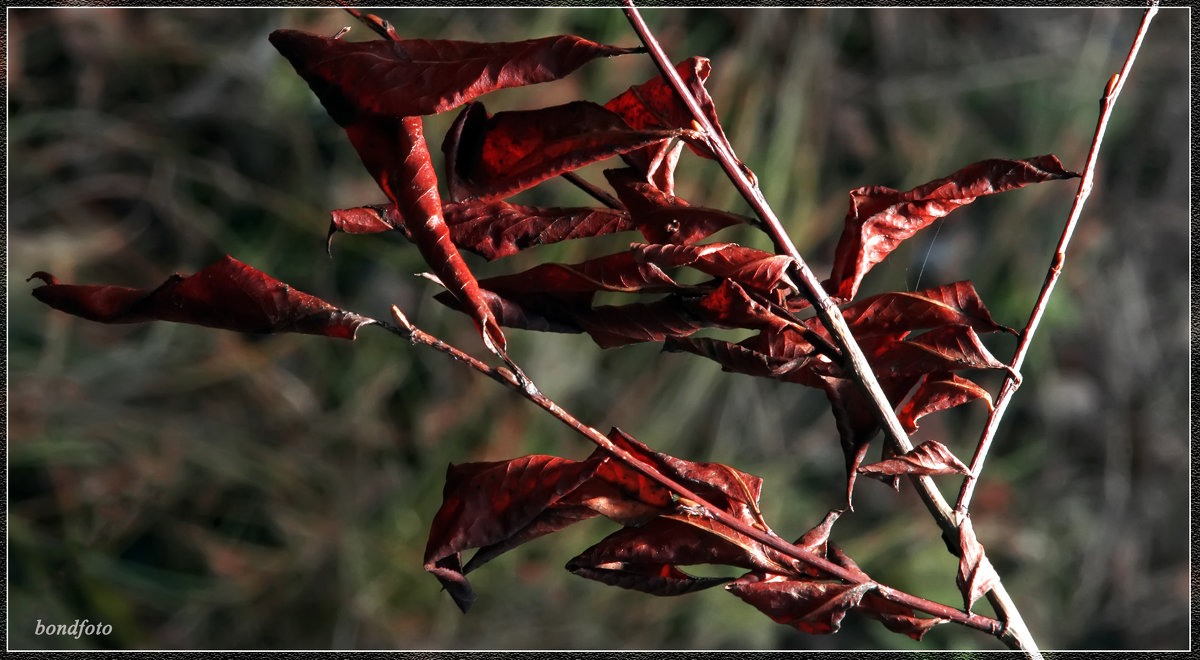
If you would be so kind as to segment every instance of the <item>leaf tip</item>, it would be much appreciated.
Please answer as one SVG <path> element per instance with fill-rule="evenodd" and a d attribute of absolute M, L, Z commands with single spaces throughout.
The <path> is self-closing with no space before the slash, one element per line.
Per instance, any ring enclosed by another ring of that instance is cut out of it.
<path fill-rule="evenodd" d="M 49 273 L 44 271 L 37 271 L 24 280 L 28 282 L 36 278 L 41 280 L 46 285 L 58 285 L 59 283 L 56 277 Z"/>

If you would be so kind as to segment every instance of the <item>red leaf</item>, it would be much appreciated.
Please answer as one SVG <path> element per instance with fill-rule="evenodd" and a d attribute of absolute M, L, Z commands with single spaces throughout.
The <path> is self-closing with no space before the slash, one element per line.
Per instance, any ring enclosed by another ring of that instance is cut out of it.
<path fill-rule="evenodd" d="M 417 117 L 364 117 L 361 121 L 345 126 L 346 132 L 366 168 L 397 209 L 409 236 L 417 246 L 422 256 L 445 286 L 472 318 L 487 348 L 503 356 L 506 344 L 503 333 L 480 291 L 477 281 L 451 240 L 450 233 L 442 215 L 436 176 L 424 138 L 421 119 Z"/>
<path fill-rule="evenodd" d="M 972 202 L 978 197 L 1019 188 L 1029 184 L 1080 176 L 1064 169 L 1056 156 L 1046 155 L 1024 160 L 991 159 L 970 165 L 947 177 L 933 181 L 905 193 L 881 186 L 861 187 L 850 192 L 850 206 L 845 219 L 845 227 L 836 249 L 833 269 L 824 286 L 833 296 L 848 300 L 853 298 L 865 273 L 882 260 L 903 240 L 959 207 Z"/>
<path fill-rule="evenodd" d="M 598 44 L 576 36 L 562 35 L 517 42 L 486 43 L 462 41 L 413 39 L 354 42 L 328 38 L 293 30 L 277 30 L 270 35 L 270 41 L 293 65 L 339 124 L 345 126 L 356 122 L 361 114 L 411 116 L 445 112 L 490 91 L 551 81 L 567 75 L 592 59 L 629 53 L 635 50 Z"/>
<path fill-rule="evenodd" d="M 654 466 L 666 475 L 692 489 L 694 493 L 736 517 L 767 530 L 758 507 L 762 484 L 761 478 L 720 463 L 692 462 L 655 451 L 615 427 L 608 434 L 614 443 Z M 679 503 L 686 507 L 688 503 L 680 498 Z"/>
<path fill-rule="evenodd" d="M 481 286 L 512 299 L 520 300 L 530 294 L 535 295 L 547 294 L 560 298 L 578 297 L 587 302 L 597 291 L 630 292 L 667 292 L 682 288 L 654 264 L 637 263 L 629 252 L 621 252 L 575 264 L 546 263 L 518 273 L 486 279 L 480 282 Z"/>
<path fill-rule="evenodd" d="M 625 211 L 600 208 L 544 208 L 516 205 L 505 202 L 485 203 L 473 200 L 460 203 L 451 203 L 444 206 L 445 217 L 456 245 L 491 260 L 510 255 L 527 248 L 567 240 L 601 235 L 635 229 Z"/>
<path fill-rule="evenodd" d="M 686 301 L 688 308 L 698 317 L 720 327 L 778 330 L 799 325 L 777 314 L 770 308 L 754 298 L 744 289 L 732 280 L 724 279 L 715 290 L 699 298 Z"/>
<path fill-rule="evenodd" d="M 971 381 L 951 373 L 931 373 L 924 378 L 916 390 L 898 413 L 898 419 L 909 434 L 914 433 L 918 427 L 917 420 L 926 415 L 982 398 L 992 410 L 992 398 L 986 390 Z"/>
<path fill-rule="evenodd" d="M 594 563 L 587 563 L 577 557 L 566 564 L 567 570 L 576 575 L 614 586 L 640 591 L 660 596 L 674 596 L 695 592 L 728 582 L 731 578 L 695 577 L 669 564 L 653 564 L 611 561 Z"/>
<path fill-rule="evenodd" d="M 631 251 L 636 259 L 665 268 L 690 267 L 715 277 L 733 279 L 741 286 L 773 298 L 783 290 L 796 290 L 796 286 L 787 274 L 792 259 L 784 255 L 776 255 L 733 243 L 712 243 L 703 245 L 645 244 L 631 244 Z"/>
<path fill-rule="evenodd" d="M 979 332 L 1005 331 L 1016 334 L 1013 330 L 995 323 L 970 281 L 961 281 L 917 292 L 893 292 L 876 295 L 844 308 L 842 314 L 856 337 L 884 333 L 893 333 L 932 328 L 947 325 L 967 325 Z"/>
<path fill-rule="evenodd" d="M 490 261 L 539 245 L 636 229 L 625 211 L 602 208 L 546 208 L 516 205 L 501 201 L 486 203 L 476 200 L 443 204 L 444 219 L 450 230 L 451 239 L 458 248 L 476 253 Z M 351 234 L 378 233 L 395 229 L 409 235 L 395 207 L 389 203 L 331 211 L 332 221 L 329 233 L 331 241 L 334 233 L 340 231 Z"/>
<path fill-rule="evenodd" d="M 906 635 L 919 642 L 927 631 L 936 626 L 949 620 L 941 618 L 918 618 L 911 608 L 888 600 L 875 593 L 868 593 L 864 597 L 855 611 L 879 620 L 885 627 L 894 632 Z"/>
<path fill-rule="evenodd" d="M 191 276 L 174 275 L 156 289 L 144 290 L 116 286 L 64 285 L 47 273 L 39 272 L 32 275 L 48 283 L 32 290 L 36 298 L 56 309 L 94 321 L 105 323 L 134 323 L 158 320 L 192 324 L 252 333 L 293 332 L 353 339 L 358 328 L 376 321 L 332 306 L 315 297 L 300 291 L 230 257 L 226 257 Z"/>
<path fill-rule="evenodd" d="M 613 585 L 659 595 L 676 595 L 688 593 L 727 582 L 732 578 L 696 578 L 680 570 L 678 566 L 705 564 L 740 566 L 751 568 L 762 564 L 762 560 L 755 561 L 755 555 L 737 544 L 708 533 L 704 530 L 673 519 L 659 517 L 639 527 L 627 527 L 612 534 L 568 562 L 566 569 L 578 575 Z M 779 565 L 768 563 L 777 570 L 784 570 Z"/>
<path fill-rule="evenodd" d="M 910 339 L 904 340 L 884 338 L 878 343 L 867 341 L 862 342 L 869 361 L 878 370 L 887 370 L 892 373 L 917 375 L 966 369 L 1001 369 L 1010 370 L 1008 366 L 996 360 L 982 344 L 974 330 L 966 325 L 949 325 L 934 329 Z"/>
<path fill-rule="evenodd" d="M 866 474 L 898 475 L 905 474 L 922 475 L 967 474 L 970 470 L 957 459 L 949 449 L 939 442 L 931 440 L 922 443 L 908 452 L 880 462 L 858 468 L 859 472 Z"/>
<path fill-rule="evenodd" d="M 727 590 L 758 609 L 778 623 L 792 626 L 803 632 L 814 634 L 829 634 L 837 632 L 847 611 L 858 606 L 863 596 L 878 586 L 872 582 L 866 582 L 855 585 L 790 579 L 776 575 L 766 575 L 754 572 L 726 585 Z"/>
<path fill-rule="evenodd" d="M 671 128 L 699 130 L 700 128 L 679 96 L 665 79 L 660 76 L 639 85 L 634 86 L 608 102 L 605 107 L 621 115 L 630 126 L 640 129 L 649 128 Z M 692 57 L 676 65 L 676 69 L 688 89 L 698 102 L 702 111 L 717 131 L 717 140 L 726 141 L 713 102 L 704 85 L 711 71 L 710 61 L 703 57 Z M 700 139 L 692 139 L 687 142 L 694 153 L 710 159 L 714 157 L 706 143 Z"/>
<path fill-rule="evenodd" d="M 490 117 L 481 103 L 472 103 L 463 109 L 447 134 L 441 150 L 445 153 L 450 198 L 455 201 L 470 199 L 490 201 L 504 198 L 557 175 L 675 136 L 677 131 L 630 129 L 620 117 L 594 103 L 579 101 L 536 110 L 502 112 Z"/>
<path fill-rule="evenodd" d="M 666 194 L 651 184 L 646 182 L 631 168 L 615 170 L 606 170 L 605 175 L 616 192 L 621 202 L 628 210 L 633 223 L 651 243 L 664 244 L 688 244 L 697 242 L 726 227 L 749 222 L 747 218 L 720 210 L 690 206 L 682 199 Z"/>
<path fill-rule="evenodd" d="M 963 596 L 966 611 L 970 612 L 973 603 L 990 590 L 1000 579 L 986 556 L 983 548 L 976 538 L 971 520 L 967 517 L 960 526 L 960 564 L 956 581 Z"/>
<path fill-rule="evenodd" d="M 763 377 L 779 377 L 802 368 L 812 355 L 799 355 L 789 360 L 782 360 L 744 346 L 712 338 L 668 337 L 664 345 L 664 351 L 685 351 L 709 358 L 719 363 L 724 371 Z"/>
<path fill-rule="evenodd" d="M 508 461 L 451 465 L 447 472 L 442 504 L 433 521 L 425 553 L 425 569 L 436 576 L 448 589 L 464 613 L 474 598 L 460 565 L 459 554 L 466 549 L 500 544 L 513 537 L 533 538 L 526 529 L 539 524 L 539 518 L 565 496 L 593 476 L 599 461 L 578 462 L 550 456 L 528 456 Z M 542 534 L 557 528 L 552 525 L 544 526 Z"/>
<path fill-rule="evenodd" d="M 692 314 L 679 296 L 669 296 L 660 300 L 649 303 L 634 303 L 617 306 L 599 306 L 574 313 L 573 320 L 581 328 L 602 348 L 610 348 L 634 343 L 663 341 L 667 337 L 687 336 L 709 325 Z"/>

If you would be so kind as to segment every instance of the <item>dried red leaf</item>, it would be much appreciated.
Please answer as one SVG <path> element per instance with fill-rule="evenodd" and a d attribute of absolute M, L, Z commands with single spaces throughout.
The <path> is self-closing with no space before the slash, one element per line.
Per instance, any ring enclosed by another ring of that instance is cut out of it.
<path fill-rule="evenodd" d="M 534 538 L 528 529 L 531 525 L 543 534 L 557 528 L 540 518 L 561 499 L 594 475 L 599 461 L 578 462 L 550 456 L 527 456 L 507 461 L 462 464 L 449 466 L 443 493 L 443 502 L 432 523 L 425 553 L 425 568 L 439 579 L 465 613 L 474 597 L 462 570 L 459 557 L 462 550 L 501 544 L 514 537 Z"/>
<path fill-rule="evenodd" d="M 864 352 L 876 370 L 885 370 L 897 374 L 913 374 L 918 375 L 968 369 L 1001 369 L 1010 370 L 1008 366 L 995 359 L 980 341 L 978 336 L 971 327 L 963 325 L 949 325 L 934 329 L 910 339 L 883 338 L 878 342 L 864 340 Z"/>
<path fill-rule="evenodd" d="M 571 319 L 602 348 L 610 348 L 634 343 L 662 341 L 668 337 L 680 337 L 689 335 L 710 325 L 693 314 L 679 296 L 670 296 L 650 303 L 634 303 L 616 306 L 599 306 L 575 312 Z"/>
<path fill-rule="evenodd" d="M 911 608 L 888 600 L 874 592 L 866 594 L 854 611 L 876 619 L 891 631 L 909 636 L 919 642 L 931 628 L 942 623 L 946 623 L 949 619 L 939 618 L 919 618 Z"/>
<path fill-rule="evenodd" d="M 547 208 L 517 205 L 502 201 L 491 202 L 470 201 L 443 204 L 444 219 L 450 230 L 451 239 L 458 248 L 478 254 L 490 261 L 536 246 L 567 240 L 596 236 L 635 229 L 625 211 L 603 208 Z M 331 211 L 330 241 L 335 233 L 364 234 L 397 230 L 409 236 L 396 207 L 387 203 Z"/>
<path fill-rule="evenodd" d="M 716 209 L 689 206 L 684 200 L 665 193 L 646 181 L 635 171 L 629 168 L 606 170 L 605 175 L 629 213 L 633 223 L 652 244 L 689 244 L 697 242 L 726 227 L 750 222 L 748 218 Z"/>
<path fill-rule="evenodd" d="M 789 625 L 809 634 L 830 634 L 838 631 L 846 612 L 858 606 L 863 597 L 877 586 L 874 582 L 864 582 L 856 585 L 791 579 L 781 576 L 753 572 L 725 586 L 727 590 L 758 609 L 778 623 Z"/>
<path fill-rule="evenodd" d="M 698 317 L 705 320 L 716 326 L 730 328 L 742 328 L 779 331 L 787 327 L 798 326 L 794 322 L 777 314 L 769 307 L 755 298 L 733 280 L 723 279 L 715 290 L 701 297 L 686 300 L 687 307 Z"/>
<path fill-rule="evenodd" d="M 600 208 L 545 208 L 516 205 L 501 201 L 488 203 L 471 200 L 466 202 L 445 204 L 444 209 L 445 217 L 456 245 L 491 260 L 510 255 L 527 248 L 566 240 L 596 236 L 635 229 L 625 211 Z"/>
<path fill-rule="evenodd" d="M 47 283 L 31 292 L 37 299 L 61 311 L 102 323 L 136 323 L 160 320 L 255 333 L 292 332 L 353 339 L 358 328 L 377 321 L 331 306 L 318 298 L 297 290 L 231 257 L 226 257 L 191 276 L 174 275 L 156 289 L 146 290 L 114 286 L 76 285 L 61 284 L 50 274 L 41 271 L 32 275 Z"/>
<path fill-rule="evenodd" d="M 500 112 L 490 117 L 481 103 L 472 103 L 466 106 L 455 121 L 443 142 L 450 199 L 457 202 L 469 199 L 492 201 L 504 198 L 558 175 L 675 136 L 677 131 L 631 129 L 619 116 L 594 103 L 580 101 L 536 110 Z"/>
<path fill-rule="evenodd" d="M 636 590 L 660 596 L 674 596 L 695 592 L 728 582 L 731 578 L 695 577 L 669 564 L 660 565 L 625 562 L 605 562 L 594 564 L 580 563 L 577 557 L 566 565 L 567 570 L 576 575 L 614 586 Z"/>
<path fill-rule="evenodd" d="M 568 562 L 567 570 L 578 575 L 613 585 L 659 595 L 675 595 L 692 592 L 727 582 L 733 578 L 695 578 L 677 567 L 704 564 L 738 566 L 752 568 L 764 563 L 764 559 L 735 542 L 713 535 L 705 530 L 671 518 L 659 517 L 639 527 L 627 527 L 610 535 Z M 773 562 L 765 561 L 770 566 L 785 570 Z"/>
<path fill-rule="evenodd" d="M 712 338 L 668 337 L 664 344 L 664 351 L 673 352 L 688 352 L 715 360 L 726 371 L 762 377 L 779 377 L 800 369 L 807 363 L 812 355 L 799 355 L 789 360 L 783 360 L 738 344 Z"/>
<path fill-rule="evenodd" d="M 777 255 L 731 243 L 712 243 L 703 245 L 647 244 L 631 244 L 631 251 L 636 259 L 665 268 L 690 267 L 715 277 L 733 280 L 743 287 L 774 299 L 784 290 L 794 290 L 796 286 L 787 273 L 792 260 L 785 255 Z"/>
<path fill-rule="evenodd" d="M 903 474 L 920 475 L 969 474 L 969 469 L 957 459 L 950 450 L 941 443 L 931 440 L 922 443 L 911 450 L 883 461 L 857 468 L 859 472 L 866 474 L 899 475 Z"/>
<path fill-rule="evenodd" d="M 992 566 L 974 532 L 971 520 L 967 517 L 960 526 L 960 542 L 959 547 L 960 563 L 956 581 L 963 596 L 966 611 L 970 613 L 972 604 L 980 597 L 992 589 L 999 581 L 999 577 Z"/>
<path fill-rule="evenodd" d="M 914 433 L 918 427 L 917 420 L 926 415 L 979 399 L 984 400 L 990 411 L 992 407 L 992 398 L 986 390 L 971 381 L 951 373 L 931 373 L 922 380 L 917 389 L 897 414 L 899 422 L 909 434 Z"/>
<path fill-rule="evenodd" d="M 629 252 L 621 252 L 574 264 L 545 263 L 518 273 L 486 279 L 480 282 L 482 287 L 515 300 L 520 300 L 530 295 L 549 295 L 559 298 L 580 298 L 584 301 L 589 301 L 594 293 L 601 291 L 624 292 L 668 292 L 682 288 L 654 264 L 638 263 Z"/>
<path fill-rule="evenodd" d="M 832 296 L 848 300 L 853 298 L 865 273 L 882 260 L 901 242 L 939 218 L 979 197 L 1015 189 L 1034 183 L 1077 177 L 1076 173 L 1064 169 L 1058 159 L 1051 154 L 1023 160 L 994 159 L 977 162 L 950 175 L 905 192 L 881 186 L 861 187 L 850 192 L 850 206 L 845 219 L 845 227 L 836 249 L 833 269 L 825 286 Z"/>
<path fill-rule="evenodd" d="M 495 353 L 504 356 L 506 341 L 500 326 L 483 298 L 476 280 L 451 239 L 448 227 L 443 219 L 436 175 L 423 134 L 422 121 L 419 117 L 378 117 L 370 116 L 345 126 L 346 133 L 366 168 L 395 207 L 409 236 L 442 283 L 474 321 L 486 346 Z"/>
<path fill-rule="evenodd" d="M 637 50 L 604 45 L 567 34 L 524 41 L 487 43 L 464 41 L 415 39 L 354 42 L 333 39 L 294 30 L 276 30 L 268 38 L 312 88 L 336 121 L 343 126 L 355 122 L 360 114 L 407 116 L 433 114 L 450 110 L 485 93 L 500 89 L 552 81 L 567 75 L 592 59 L 629 53 Z"/>
<path fill-rule="evenodd" d="M 843 316 L 856 337 L 882 333 L 893 333 L 933 328 L 946 325 L 966 325 L 979 332 L 1005 331 L 1016 335 L 1014 330 L 995 323 L 970 281 L 962 281 L 916 292 L 893 292 L 881 294 L 860 301 L 843 309 Z"/>
<path fill-rule="evenodd" d="M 671 128 L 701 130 L 679 96 L 663 77 L 658 76 L 642 84 L 633 86 L 607 103 L 605 107 L 621 115 L 629 125 L 635 128 Z M 726 141 L 711 98 L 704 85 L 711 71 L 711 62 L 705 57 L 692 57 L 676 65 L 676 69 L 689 91 L 697 101 L 703 113 L 717 131 L 716 140 Z M 703 139 L 688 139 L 689 147 L 698 155 L 712 159 L 714 155 Z"/>

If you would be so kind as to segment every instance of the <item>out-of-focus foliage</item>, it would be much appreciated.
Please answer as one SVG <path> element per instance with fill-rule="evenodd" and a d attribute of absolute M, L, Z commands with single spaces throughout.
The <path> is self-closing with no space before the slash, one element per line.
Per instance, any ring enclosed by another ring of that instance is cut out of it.
<path fill-rule="evenodd" d="M 174 271 L 193 272 L 226 254 L 340 306 L 379 319 L 397 302 L 425 329 L 483 355 L 475 328 L 431 299 L 432 285 L 409 274 L 425 269 L 415 247 L 391 236 L 344 236 L 324 255 L 328 210 L 384 201 L 342 134 L 265 36 L 284 26 L 332 35 L 352 20 L 333 9 L 237 10 L 87 8 L 9 11 L 9 639 L 11 648 L 995 648 L 995 642 L 971 631 L 940 625 L 919 644 L 849 616 L 835 637 L 805 637 L 717 590 L 666 600 L 574 578 L 561 567 L 612 526 L 591 520 L 512 552 L 471 577 L 480 599 L 465 617 L 422 569 L 422 552 L 448 464 L 544 452 L 581 460 L 592 448 L 522 400 L 437 355 L 365 327 L 354 344 L 303 336 L 255 337 L 182 325 L 102 326 L 66 316 L 36 303 L 22 280 L 39 269 L 65 280 L 149 287 Z M 1181 648 L 1187 645 L 1187 12 L 1168 8 L 1154 22 L 1104 142 L 1095 190 L 975 499 L 974 530 L 1044 648 Z M 701 54 L 714 61 L 709 87 L 729 137 L 819 274 L 828 270 L 850 189 L 868 184 L 906 189 L 982 159 L 1058 154 L 1068 168 L 1081 168 L 1104 84 L 1122 62 L 1140 10 L 662 10 L 643 12 L 675 60 Z M 600 352 L 586 337 L 512 333 L 509 350 L 548 394 L 594 426 L 620 425 L 656 447 L 687 459 L 721 461 L 766 478 L 763 513 L 780 534 L 808 530 L 844 495 L 834 425 L 823 396 L 808 389 L 720 372 L 711 362 L 642 345 Z M 1027 317 L 1071 199 L 1063 184 L 985 199 L 908 243 L 864 279 L 861 295 L 972 279 L 999 323 L 1020 327 Z M 866 480 L 833 536 L 871 575 L 919 595 L 955 604 L 957 567 L 915 498 Z M 637 45 L 620 12 L 612 9 L 454 10 L 381 12 L 406 36 L 509 41 L 570 32 L 604 43 Z M 565 80 L 538 88 L 537 107 L 586 98 L 600 103 L 654 73 L 647 57 L 630 56 L 589 64 Z M 936 439 L 968 457 L 984 416 L 981 405 L 923 419 L 917 440 Z M 705 177 L 678 181 L 681 196 L 708 206 L 746 212 L 714 164 L 698 164 Z M 108 637 L 35 637 L 35 625 L 85 619 L 114 626 Z M 580 192 L 555 180 L 525 194 L 527 203 L 586 204 Z M 569 243 L 537 248 L 536 260 L 579 261 L 592 255 Z M 527 107 L 516 89 L 487 97 L 490 112 Z M 769 247 L 749 230 L 730 229 L 729 239 Z M 428 135 L 444 134 L 449 116 L 427 119 Z M 988 347 L 1006 360 L 1011 339 Z"/>

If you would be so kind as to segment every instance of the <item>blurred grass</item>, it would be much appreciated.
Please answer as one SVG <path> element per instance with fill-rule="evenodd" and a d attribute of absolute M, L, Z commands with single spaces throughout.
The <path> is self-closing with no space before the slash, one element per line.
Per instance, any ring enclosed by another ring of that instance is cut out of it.
<path fill-rule="evenodd" d="M 67 282 L 155 286 L 173 271 L 194 272 L 226 253 L 335 304 L 378 318 L 397 302 L 423 327 L 465 348 L 481 350 L 470 324 L 431 301 L 416 249 L 390 237 L 338 237 L 332 261 L 322 253 L 328 210 L 382 199 L 347 142 L 265 36 L 279 26 L 332 34 L 349 19 L 330 9 L 91 9 L 9 10 L 9 643 L 12 648 L 259 648 L 994 649 L 994 641 L 943 625 L 918 644 L 851 616 L 836 637 L 811 637 L 778 625 L 719 590 L 662 600 L 571 577 L 560 566 L 613 528 L 603 520 L 583 523 L 503 556 L 471 576 L 481 598 L 465 617 L 419 568 L 428 524 L 438 505 L 446 464 L 542 452 L 580 458 L 590 449 L 549 417 L 445 359 L 368 329 L 353 343 L 299 336 L 254 337 L 179 325 L 99 326 L 49 310 L 32 299 L 23 278 L 45 269 Z M 1184 648 L 1187 644 L 1187 66 L 1187 12 L 1165 8 L 1152 27 L 1104 142 L 1096 187 L 975 500 L 975 528 L 1043 648 Z M 827 272 L 850 188 L 874 184 L 908 189 L 980 159 L 1056 153 L 1068 167 L 1082 168 L 1103 85 L 1123 60 L 1140 10 L 647 10 L 643 13 L 675 59 L 704 54 L 715 62 L 709 88 L 729 136 L 818 274 Z M 600 352 L 584 337 L 512 333 L 513 352 L 546 393 L 599 429 L 614 425 L 685 459 L 722 461 L 765 477 L 763 512 L 781 534 L 796 537 L 839 503 L 843 474 L 832 422 L 820 393 L 720 372 L 706 361 L 642 346 Z M 1053 183 L 981 200 L 910 241 L 867 277 L 862 294 L 971 279 L 1002 324 L 1024 324 L 1074 192 L 1074 183 Z M 955 566 L 915 497 L 867 482 L 856 489 L 856 513 L 839 521 L 833 538 L 879 580 L 955 605 Z M 620 12 L 606 9 L 386 11 L 404 36 L 512 41 L 566 31 L 620 45 L 634 40 Z M 550 105 L 584 97 L 601 102 L 654 74 L 647 58 L 624 57 L 589 65 L 562 82 L 485 97 L 489 110 Z M 746 211 L 714 165 L 685 154 L 677 183 L 691 202 Z M 985 411 L 971 405 L 926 419 L 920 433 L 969 456 Z M 545 260 L 576 260 L 598 254 L 587 241 L 540 248 L 480 270 L 501 273 Z M 69 623 L 78 617 L 112 624 L 112 636 L 76 639 L 33 636 L 34 621 Z M 586 204 L 570 186 L 551 181 L 525 197 L 540 203 Z M 731 229 L 717 238 L 767 247 L 761 235 Z M 425 122 L 434 151 L 452 116 Z"/>

